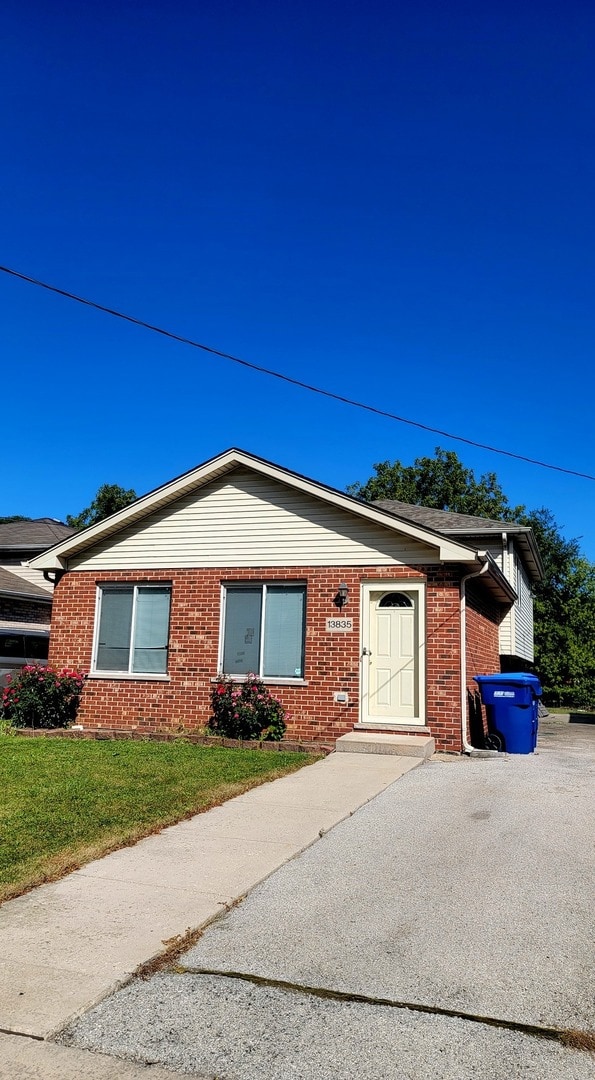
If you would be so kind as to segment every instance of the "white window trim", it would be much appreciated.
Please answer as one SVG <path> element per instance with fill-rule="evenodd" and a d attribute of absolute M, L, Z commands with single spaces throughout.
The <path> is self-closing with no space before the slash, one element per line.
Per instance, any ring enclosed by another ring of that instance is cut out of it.
<path fill-rule="evenodd" d="M 125 680 L 158 681 L 170 681 L 169 673 L 148 673 L 128 671 L 113 671 L 97 668 L 97 656 L 99 645 L 99 634 L 102 596 L 104 591 L 122 591 L 132 589 L 133 593 L 130 642 L 129 649 L 129 664 L 134 652 L 134 642 L 136 630 L 136 611 L 138 588 L 168 588 L 170 592 L 170 602 L 169 623 L 171 623 L 171 609 L 172 587 L 171 582 L 123 582 L 104 582 L 97 584 L 91 668 L 87 678 L 104 678 Z M 170 626 L 168 623 L 168 668 L 169 666 L 169 632 Z"/>
<path fill-rule="evenodd" d="M 225 624 L 227 589 L 253 589 L 257 587 L 263 590 L 263 597 L 268 586 L 284 586 L 304 589 L 306 603 L 304 610 L 304 635 L 302 645 L 302 664 L 305 672 L 305 657 L 307 606 L 307 583 L 302 580 L 261 580 L 231 581 L 222 583 L 221 589 L 218 661 L 218 672 L 239 683 L 245 681 L 248 673 L 223 672 L 223 660 L 225 640 Z M 303 675 L 293 677 L 285 676 L 264 676 L 252 671 L 265 685 L 309 685 Z M 261 659 L 262 664 L 262 642 L 263 642 L 266 602 L 261 604 L 261 623 L 260 627 Z"/>

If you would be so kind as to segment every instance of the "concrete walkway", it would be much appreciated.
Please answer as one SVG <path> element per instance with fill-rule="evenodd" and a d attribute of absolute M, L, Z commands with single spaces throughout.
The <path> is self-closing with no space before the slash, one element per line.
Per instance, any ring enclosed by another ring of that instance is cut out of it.
<path fill-rule="evenodd" d="M 421 762 L 419 758 L 384 755 L 336 754 L 286 777 L 268 783 L 211 810 L 92 863 L 60 880 L 0 906 L 0 1031 L 44 1039 L 119 986 L 141 964 L 162 953 L 169 939 L 207 925 L 266 877 Z M 67 1054 L 80 1052 L 48 1047 L 39 1074 L 34 1064 L 44 1047 L 0 1036 L 0 1076 L 70 1076 L 66 1066 Z M 123 1073 L 121 1064 L 105 1062 L 106 1071 L 101 1071 L 101 1060 L 95 1059 L 96 1072 L 86 1069 L 84 1076 L 139 1077 L 139 1069 Z M 32 1061 L 20 1074 L 14 1055 Z M 84 1075 L 79 1064 L 73 1067 L 73 1075 Z M 13 1063 L 7 1073 L 1 1070 L 8 1059 Z M 52 1055 L 61 1059 L 52 1072 Z"/>

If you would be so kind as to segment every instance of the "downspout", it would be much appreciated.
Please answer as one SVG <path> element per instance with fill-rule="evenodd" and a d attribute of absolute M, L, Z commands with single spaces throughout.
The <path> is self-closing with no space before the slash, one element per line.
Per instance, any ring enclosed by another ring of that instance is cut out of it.
<path fill-rule="evenodd" d="M 489 560 L 485 552 L 478 552 L 478 557 L 484 560 L 480 569 L 463 576 L 460 583 L 460 629 L 461 651 L 461 728 L 463 752 L 470 753 L 476 750 L 468 741 L 467 728 L 467 686 L 466 635 L 466 582 L 482 575 L 489 569 Z"/>

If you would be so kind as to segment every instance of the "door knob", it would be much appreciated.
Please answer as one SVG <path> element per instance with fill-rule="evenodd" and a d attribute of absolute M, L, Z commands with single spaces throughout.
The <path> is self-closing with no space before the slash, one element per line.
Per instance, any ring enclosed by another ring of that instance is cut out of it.
<path fill-rule="evenodd" d="M 371 650 L 364 646 L 362 654 L 364 656 L 371 656 L 372 654 Z"/>

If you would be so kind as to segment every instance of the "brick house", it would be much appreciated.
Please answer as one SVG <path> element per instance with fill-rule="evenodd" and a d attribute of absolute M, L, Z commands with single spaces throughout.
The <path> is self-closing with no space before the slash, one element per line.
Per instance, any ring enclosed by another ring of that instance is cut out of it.
<path fill-rule="evenodd" d="M 43 571 L 30 569 L 29 560 L 72 534 L 74 530 L 61 522 L 48 518 L 43 519 L 0 522 L 0 663 L 14 656 L 26 659 L 23 634 L 27 633 L 27 647 L 33 650 L 30 658 L 43 659 L 47 654 L 47 641 L 50 625 L 53 585 L 44 576 Z"/>
<path fill-rule="evenodd" d="M 530 529 L 393 503 L 370 505 L 242 451 L 231 449 L 143 497 L 107 519 L 65 540 L 30 563 L 56 578 L 49 662 L 89 671 L 79 718 L 84 727 L 136 731 L 189 730 L 206 725 L 213 682 L 220 671 L 241 679 L 247 672 L 258 672 L 289 711 L 288 736 L 329 741 L 353 729 L 433 735 L 438 748 L 458 752 L 468 747 L 467 696 L 474 674 L 499 671 L 502 657 L 526 664 L 532 659 L 531 582 L 540 579 L 539 558 Z"/>

